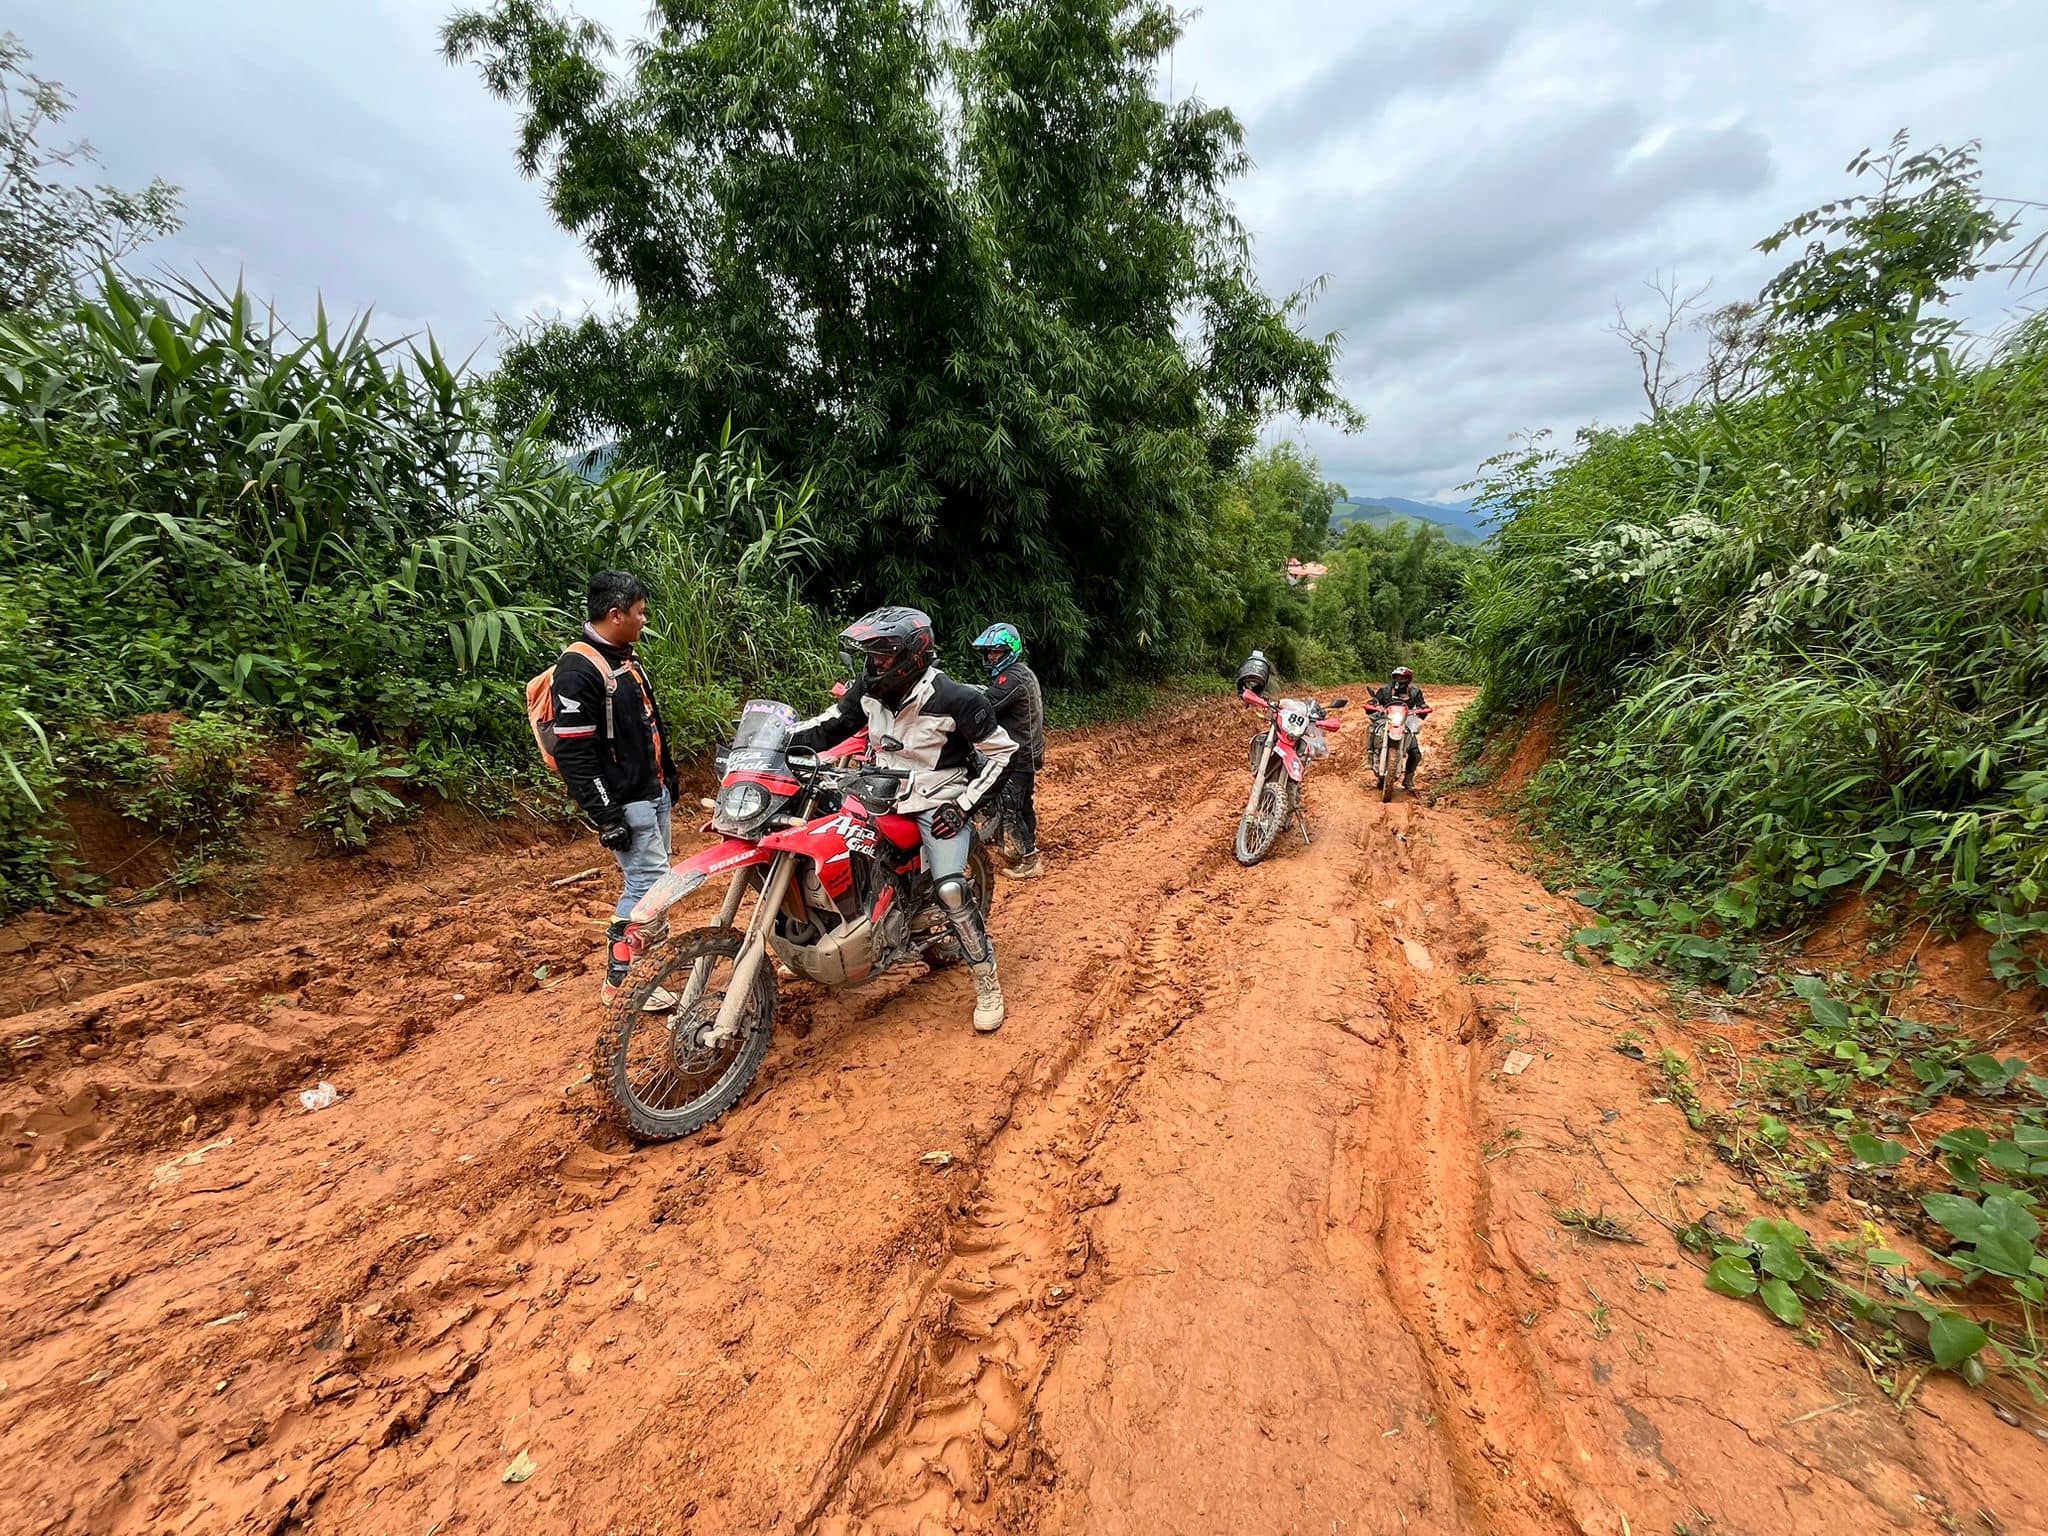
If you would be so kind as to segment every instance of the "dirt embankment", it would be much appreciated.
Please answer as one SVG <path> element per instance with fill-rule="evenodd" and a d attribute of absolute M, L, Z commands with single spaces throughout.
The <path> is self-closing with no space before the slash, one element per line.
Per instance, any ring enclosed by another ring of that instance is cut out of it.
<path fill-rule="evenodd" d="M 0 1529 L 24 1532 L 1596 1532 L 2021 1531 L 2048 1528 L 2040 1441 L 1939 1380 L 1901 1414 L 1846 1356 L 1709 1292 L 1658 1222 L 1749 1204 L 1615 1037 L 1669 1022 L 1656 989 L 1561 956 L 1576 913 L 1522 870 L 1513 838 L 1457 803 L 1404 797 L 1380 806 L 1349 734 L 1308 784 L 1314 844 L 1293 837 L 1250 872 L 1229 860 L 1249 726 L 1211 701 L 1146 724 L 1062 739 L 1041 785 L 1050 878 L 1004 888 L 994 921 L 1012 1011 L 1001 1035 L 973 1037 L 964 975 L 894 976 L 850 994 L 787 987 L 784 1026 L 755 1090 L 709 1135 L 643 1150 L 614 1140 L 587 1098 L 603 886 L 546 887 L 594 861 L 589 845 L 449 861 L 412 882 L 164 948 L 106 946 L 110 986 L 6 1019 L 0 1097 L 11 1198 L 0 1224 Z M 1623 1217 L 1642 1242 L 1602 1242 L 1558 1223 L 1565 1207 Z M 349 1096 L 308 1115 L 293 1091 L 326 1076 Z M 0 955 L 18 985 L 34 949 Z"/>

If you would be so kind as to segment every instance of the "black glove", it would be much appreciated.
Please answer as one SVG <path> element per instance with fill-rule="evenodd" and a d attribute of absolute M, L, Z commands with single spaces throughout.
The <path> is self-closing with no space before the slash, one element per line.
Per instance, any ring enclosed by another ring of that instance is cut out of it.
<path fill-rule="evenodd" d="M 624 817 L 599 825 L 598 834 L 601 845 L 610 851 L 623 852 L 631 847 L 633 840 L 633 830 Z"/>
<path fill-rule="evenodd" d="M 951 839 L 962 831 L 967 822 L 967 814 L 958 803 L 949 803 L 936 807 L 931 816 L 930 829 L 934 837 L 943 840 Z"/>

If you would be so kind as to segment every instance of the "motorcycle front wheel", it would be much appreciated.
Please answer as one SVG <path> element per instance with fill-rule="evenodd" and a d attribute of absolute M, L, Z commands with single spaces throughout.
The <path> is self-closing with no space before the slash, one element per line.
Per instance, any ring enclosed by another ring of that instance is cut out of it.
<path fill-rule="evenodd" d="M 593 1076 L 606 1090 L 612 1116 L 640 1140 L 669 1140 L 692 1134 L 716 1120 L 740 1099 L 758 1071 L 769 1047 L 777 1002 L 775 968 L 763 957 L 734 1037 L 717 1048 L 700 1045 L 699 1039 L 715 1022 L 733 980 L 745 933 L 732 927 L 708 927 L 664 937 L 639 958 L 609 1008 L 593 1053 Z M 677 996 L 677 1006 L 665 1013 L 647 1012 L 644 1006 L 659 988 Z"/>
<path fill-rule="evenodd" d="M 1237 828 L 1234 850 L 1237 861 L 1247 867 L 1254 865 L 1268 855 L 1284 828 L 1289 812 L 1285 773 L 1276 762 L 1269 771 L 1249 812 L 1241 818 Z"/>

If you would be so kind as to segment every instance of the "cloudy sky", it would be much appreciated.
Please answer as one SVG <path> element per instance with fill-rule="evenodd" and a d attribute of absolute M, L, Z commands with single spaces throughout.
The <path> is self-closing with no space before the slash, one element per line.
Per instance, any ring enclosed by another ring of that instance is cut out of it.
<path fill-rule="evenodd" d="M 1307 431 L 1329 474 L 1356 492 L 1446 498 L 1518 430 L 1630 419 L 1641 407 L 1630 359 L 1607 330 L 1616 299 L 1637 305 L 1655 273 L 1712 285 L 1717 301 L 1751 296 L 1772 268 L 1751 247 L 1790 215 L 1841 192 L 1849 156 L 1905 127 L 1922 143 L 1983 139 L 1987 191 L 2048 201 L 2048 141 L 2040 99 L 2048 76 L 2048 2 L 2025 0 L 1500 0 L 1424 7 L 1357 0 L 1213 0 L 1191 22 L 1161 89 L 1230 105 L 1246 123 L 1257 168 L 1238 193 L 1267 285 L 1281 292 L 1327 277 L 1310 324 L 1343 332 L 1345 382 L 1372 424 L 1359 436 Z M 603 288 L 512 164 L 513 114 L 437 56 L 438 0 L 15 0 L 6 23 L 80 100 L 70 128 L 92 139 L 116 181 L 161 175 L 183 187 L 187 228 L 144 262 L 245 278 L 290 313 L 375 307 L 385 334 L 430 325 L 448 351 L 490 350 L 500 321 L 605 302 Z M 645 11 L 640 0 L 591 0 L 580 9 L 629 34 Z M 1971 323 L 1991 329 L 2016 297 L 2002 287 L 1972 300 Z"/>

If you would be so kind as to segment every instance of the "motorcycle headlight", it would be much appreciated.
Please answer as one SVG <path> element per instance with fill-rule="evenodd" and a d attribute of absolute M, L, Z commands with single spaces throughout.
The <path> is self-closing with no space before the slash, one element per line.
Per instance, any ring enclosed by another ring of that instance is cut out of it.
<path fill-rule="evenodd" d="M 725 786 L 717 797 L 716 813 L 719 819 L 737 826 L 746 824 L 763 814 L 769 808 L 770 796 L 762 786 L 750 782 Z"/>

